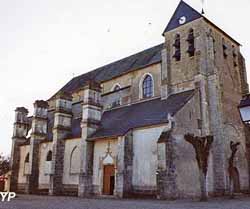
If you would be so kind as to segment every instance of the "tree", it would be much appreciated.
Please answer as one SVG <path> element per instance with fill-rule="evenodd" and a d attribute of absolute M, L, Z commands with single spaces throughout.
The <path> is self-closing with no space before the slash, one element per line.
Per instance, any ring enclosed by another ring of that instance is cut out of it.
<path fill-rule="evenodd" d="M 230 191 L 230 195 L 232 199 L 234 196 L 234 189 L 235 191 L 234 184 L 234 178 L 233 180 L 235 169 L 234 164 L 234 160 L 237 150 L 238 152 L 238 147 L 240 144 L 240 142 L 236 142 L 230 141 L 231 156 L 230 157 L 228 160 L 229 164 L 228 169 L 229 175 Z"/>
<path fill-rule="evenodd" d="M 207 178 L 208 162 L 210 150 L 212 146 L 211 147 L 213 140 L 213 136 L 209 136 L 201 137 L 195 136 L 192 134 L 186 134 L 184 137 L 184 139 L 188 142 L 194 147 L 196 155 L 197 165 L 198 163 L 199 175 L 200 184 L 201 194 L 201 201 L 207 201 L 207 190 L 206 186 L 207 182 Z"/>
<path fill-rule="evenodd" d="M 10 158 L 8 157 L 2 156 L 4 155 L 0 153 L 0 176 L 6 173 L 10 170 Z"/>

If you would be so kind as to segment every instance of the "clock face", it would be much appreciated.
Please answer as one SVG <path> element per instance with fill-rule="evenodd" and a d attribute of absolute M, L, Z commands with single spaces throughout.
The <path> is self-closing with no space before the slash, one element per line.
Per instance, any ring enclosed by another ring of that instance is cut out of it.
<path fill-rule="evenodd" d="M 187 17 L 183 16 L 179 18 L 179 24 L 181 25 L 185 23 L 186 22 L 186 18 Z"/>

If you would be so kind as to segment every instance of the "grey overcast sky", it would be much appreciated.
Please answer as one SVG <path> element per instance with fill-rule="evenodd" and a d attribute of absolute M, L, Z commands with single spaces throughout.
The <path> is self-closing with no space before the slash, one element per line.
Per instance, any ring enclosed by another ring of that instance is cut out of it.
<path fill-rule="evenodd" d="M 14 109 L 18 106 L 26 106 L 32 115 L 33 111 L 33 102 L 38 99 L 47 99 L 75 75 L 81 74 L 103 65 L 163 42 L 162 33 L 180 0 L 108 0 L 104 1 L 96 0 L 0 0 L 0 119 L 0 152 L 10 155 L 12 130 L 14 118 Z M 206 0 L 205 4 L 206 16 L 242 44 L 242 51 L 246 59 L 247 66 L 250 66 L 250 4 L 249 0 Z M 201 12 L 201 0 L 185 0 L 185 1 Z"/>

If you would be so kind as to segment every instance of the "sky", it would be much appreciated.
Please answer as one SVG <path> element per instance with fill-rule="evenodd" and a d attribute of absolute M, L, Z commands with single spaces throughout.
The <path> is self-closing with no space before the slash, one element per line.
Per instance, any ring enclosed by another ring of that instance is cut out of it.
<path fill-rule="evenodd" d="M 14 116 L 15 107 L 22 106 L 28 107 L 31 116 L 33 112 L 33 104 L 35 100 L 41 99 L 46 100 L 51 96 L 73 77 L 84 73 L 106 64 L 161 43 L 165 40 L 161 35 L 178 4 L 180 0 L 109 0 L 103 1 L 95 0 L 0 0 L 0 152 L 9 155 L 11 150 Z M 242 44 L 241 50 L 246 59 L 246 63 L 250 68 L 250 36 L 249 19 L 250 4 L 249 0 L 240 0 L 236 1 L 228 0 L 205 0 L 205 6 L 206 16 L 218 26 Z M 192 6 L 201 12 L 201 0 L 185 0 Z"/>

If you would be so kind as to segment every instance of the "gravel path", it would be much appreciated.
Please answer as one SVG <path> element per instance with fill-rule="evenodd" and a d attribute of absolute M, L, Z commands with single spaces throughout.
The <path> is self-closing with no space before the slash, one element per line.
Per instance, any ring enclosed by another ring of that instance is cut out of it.
<path fill-rule="evenodd" d="M 146 200 L 121 199 L 85 199 L 74 197 L 66 197 L 60 196 L 60 197 L 25 195 L 20 195 L 13 200 L 9 202 L 0 202 L 0 209 L 250 209 L 250 197 L 238 197 L 232 200 L 228 199 L 212 199 L 207 202 L 201 202 L 189 200 L 173 201 Z"/>

